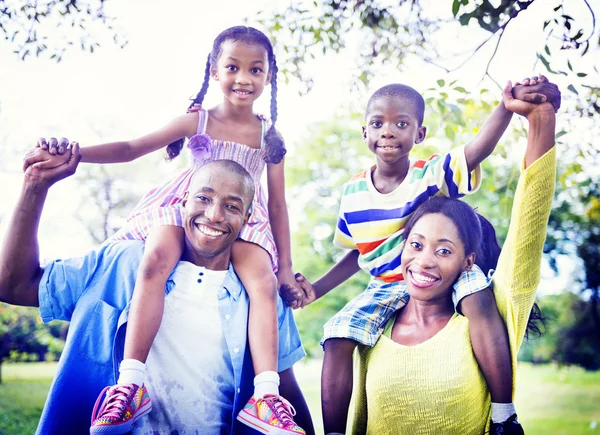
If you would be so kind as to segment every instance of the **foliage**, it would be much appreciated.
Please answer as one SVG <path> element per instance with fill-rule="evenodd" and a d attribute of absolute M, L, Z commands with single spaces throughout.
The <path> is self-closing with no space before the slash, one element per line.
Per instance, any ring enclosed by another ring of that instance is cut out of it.
<path fill-rule="evenodd" d="M 122 48 L 126 45 L 126 41 L 113 27 L 114 19 L 106 14 L 104 8 L 106 0 L 52 0 L 19 2 L 15 0 L 0 0 L 0 33 L 4 34 L 4 38 L 14 49 L 14 53 L 24 60 L 29 56 L 47 55 L 51 58 L 60 61 L 68 48 L 79 46 L 84 51 L 94 52 L 100 45 L 100 35 L 105 37 L 109 34 L 111 40 Z"/>
<path fill-rule="evenodd" d="M 38 310 L 35 308 L 12 306 L 0 303 L 0 365 L 5 361 L 35 361 L 56 360 L 62 351 L 67 331 L 67 324 L 63 322 L 55 322 L 45 326 L 40 319 Z"/>

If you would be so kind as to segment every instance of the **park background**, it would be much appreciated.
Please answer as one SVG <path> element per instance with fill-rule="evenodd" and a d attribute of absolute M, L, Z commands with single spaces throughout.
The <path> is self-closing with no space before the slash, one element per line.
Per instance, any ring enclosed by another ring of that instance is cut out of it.
<path fill-rule="evenodd" d="M 521 349 L 516 403 L 527 434 L 600 434 L 600 146 L 600 97 L 598 0 L 318 0 L 314 1 L 230 0 L 218 4 L 192 0 L 22 1 L 0 0 L 0 28 L 4 35 L 0 50 L 0 233 L 2 236 L 20 188 L 22 157 L 39 136 L 66 136 L 84 145 L 134 137 L 150 132 L 184 111 L 201 84 L 206 58 L 214 38 L 224 28 L 242 23 L 264 30 L 272 39 L 279 64 L 278 125 L 287 142 L 286 186 L 292 224 L 294 268 L 315 280 L 343 254 L 331 244 L 342 183 L 373 161 L 359 134 L 368 94 L 390 81 L 410 84 L 426 97 L 427 140 L 413 151 L 416 157 L 449 150 L 472 139 L 497 103 L 503 83 L 542 73 L 561 86 L 564 101 L 558 117 L 557 142 L 559 158 L 555 203 L 551 217 L 538 301 L 547 320 L 544 336 L 532 339 Z M 76 176 L 52 188 L 40 227 L 41 259 L 78 256 L 97 246 L 123 224 L 129 210 L 147 190 L 187 165 L 185 157 L 167 163 L 161 150 L 132 163 L 108 166 L 81 165 Z M 42 324 L 35 309 L 0 306 L 0 434 L 25 434 L 34 430 L 69 327 L 65 323 Z M 480 191 L 467 199 L 494 222 L 501 238 L 505 235 L 525 141 L 523 121 L 515 117 L 496 151 L 483 166 L 485 177 Z M 320 337 L 323 323 L 364 287 L 368 277 L 361 273 L 326 297 L 295 314 L 309 358 L 295 369 L 311 406 L 317 430 L 321 427 L 319 403 Z M 221 95 L 217 86 L 211 85 L 205 105 L 217 104 Z M 259 100 L 258 111 L 269 113 L 269 90 Z"/>

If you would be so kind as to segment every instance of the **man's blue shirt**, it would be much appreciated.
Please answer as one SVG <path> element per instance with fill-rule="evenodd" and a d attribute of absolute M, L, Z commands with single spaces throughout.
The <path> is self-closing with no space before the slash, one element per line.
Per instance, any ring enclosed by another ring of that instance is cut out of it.
<path fill-rule="evenodd" d="M 143 254 L 143 243 L 136 241 L 121 241 L 107 244 L 81 258 L 54 261 L 45 266 L 39 289 L 40 314 L 43 321 L 64 320 L 71 322 L 66 342 L 37 430 L 37 434 L 89 434 L 90 420 L 94 404 L 99 393 L 105 386 L 115 384 L 118 376 L 118 366 L 123 357 L 125 326 L 138 268 Z M 232 422 L 253 392 L 252 382 L 254 374 L 249 351 L 246 345 L 249 301 L 242 284 L 230 265 L 223 286 L 223 291 L 219 292 L 219 307 L 223 330 L 233 365 L 236 388 Z M 279 346 L 278 372 L 286 370 L 305 355 L 291 311 L 278 297 Z M 236 423 L 232 430 L 237 434 L 244 431 L 246 427 Z M 173 281 L 168 280 L 166 294 L 173 290 Z"/>

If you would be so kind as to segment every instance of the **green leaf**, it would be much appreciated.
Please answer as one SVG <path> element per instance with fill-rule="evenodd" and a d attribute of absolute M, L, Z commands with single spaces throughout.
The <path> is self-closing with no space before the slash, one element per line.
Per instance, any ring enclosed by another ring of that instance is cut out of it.
<path fill-rule="evenodd" d="M 561 137 L 567 134 L 567 132 L 563 130 L 562 130 L 555 135 L 555 140 L 557 140 Z"/>
<path fill-rule="evenodd" d="M 465 94 L 467 93 L 466 89 L 460 86 L 456 86 L 458 87 L 454 87 L 453 89 L 458 92 L 465 93 Z"/>
<path fill-rule="evenodd" d="M 449 124 L 447 124 L 444 130 L 447 137 L 452 141 L 454 141 L 456 135 L 451 125 Z"/>
<path fill-rule="evenodd" d="M 573 70 L 572 66 L 569 60 L 567 61 L 567 65 L 570 71 L 574 71 Z"/>
<path fill-rule="evenodd" d="M 445 81 L 443 79 L 439 79 L 438 81 L 437 79 L 437 85 L 438 83 L 439 87 L 443 87 L 445 85 Z"/>
<path fill-rule="evenodd" d="M 544 48 L 545 51 L 548 56 L 551 56 L 551 54 L 548 46 L 546 45 Z"/>
<path fill-rule="evenodd" d="M 452 13 L 455 18 L 459 10 L 460 6 L 460 0 L 454 0 L 452 6 Z"/>
<path fill-rule="evenodd" d="M 578 92 L 573 85 L 570 85 L 566 88 L 570 91 L 578 95 Z"/>
<path fill-rule="evenodd" d="M 587 75 L 587 73 L 577 73 L 577 76 L 580 77 L 586 77 Z"/>

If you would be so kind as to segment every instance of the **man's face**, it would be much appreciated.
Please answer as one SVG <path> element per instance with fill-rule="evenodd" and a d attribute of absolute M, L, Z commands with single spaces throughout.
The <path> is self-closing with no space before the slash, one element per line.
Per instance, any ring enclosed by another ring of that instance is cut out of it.
<path fill-rule="evenodd" d="M 185 234 L 185 249 L 183 259 L 213 270 L 222 270 L 227 269 L 229 264 L 231 247 L 249 216 L 248 210 L 252 197 L 248 192 L 244 179 L 241 175 L 215 167 L 205 167 L 196 174 L 190 188 L 184 204 L 183 222 Z"/>

